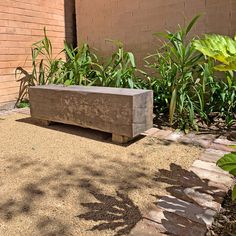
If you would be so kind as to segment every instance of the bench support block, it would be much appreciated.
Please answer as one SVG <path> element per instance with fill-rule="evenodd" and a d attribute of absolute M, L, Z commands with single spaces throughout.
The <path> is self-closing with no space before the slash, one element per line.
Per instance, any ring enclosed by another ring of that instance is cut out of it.
<path fill-rule="evenodd" d="M 129 142 L 131 139 L 132 141 L 132 138 L 125 136 L 120 135 L 112 133 L 112 142 L 119 144 L 123 144 Z"/>
<path fill-rule="evenodd" d="M 51 121 L 47 120 L 39 119 L 35 119 L 36 123 L 42 126 L 49 126 L 53 123 Z"/>

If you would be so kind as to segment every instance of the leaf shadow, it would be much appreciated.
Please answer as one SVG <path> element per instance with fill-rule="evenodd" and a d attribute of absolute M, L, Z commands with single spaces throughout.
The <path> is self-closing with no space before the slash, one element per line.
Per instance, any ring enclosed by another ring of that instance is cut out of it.
<path fill-rule="evenodd" d="M 116 193 L 116 197 L 111 196 L 96 192 L 90 192 L 98 202 L 86 203 L 82 203 L 81 205 L 89 210 L 89 211 L 83 214 L 78 215 L 77 217 L 88 221 L 100 222 L 89 230 L 93 231 L 98 230 L 98 231 L 109 230 L 115 231 L 114 236 L 120 236 L 129 234 L 138 222 L 143 219 L 142 215 L 139 209 L 128 196 L 124 194 L 117 191 Z"/>

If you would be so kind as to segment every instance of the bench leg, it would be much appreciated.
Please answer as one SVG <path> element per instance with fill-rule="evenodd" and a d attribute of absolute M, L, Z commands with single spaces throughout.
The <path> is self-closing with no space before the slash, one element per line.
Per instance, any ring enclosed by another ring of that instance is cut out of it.
<path fill-rule="evenodd" d="M 51 121 L 39 119 L 36 119 L 36 121 L 39 125 L 44 126 L 49 126 L 53 123 Z"/>
<path fill-rule="evenodd" d="M 123 144 L 129 142 L 132 138 L 125 136 L 119 135 L 112 133 L 112 142 L 119 144 Z"/>

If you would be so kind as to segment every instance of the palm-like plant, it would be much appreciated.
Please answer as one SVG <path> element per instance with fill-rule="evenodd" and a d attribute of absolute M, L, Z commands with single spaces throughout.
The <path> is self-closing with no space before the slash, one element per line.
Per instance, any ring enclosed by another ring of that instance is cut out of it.
<path fill-rule="evenodd" d="M 211 35 L 205 35 L 204 39 L 199 39 L 194 41 L 193 44 L 197 50 L 201 52 L 205 55 L 218 61 L 220 64 L 215 66 L 215 69 L 219 71 L 236 71 L 236 35 L 233 39 L 227 36 L 213 34 Z"/>

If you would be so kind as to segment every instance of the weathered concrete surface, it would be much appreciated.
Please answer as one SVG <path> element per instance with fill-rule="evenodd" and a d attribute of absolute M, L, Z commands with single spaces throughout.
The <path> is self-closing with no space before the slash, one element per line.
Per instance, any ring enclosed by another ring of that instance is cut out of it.
<path fill-rule="evenodd" d="M 153 120 L 152 116 L 153 112 L 153 93 L 149 90 L 123 89 L 117 88 L 98 87 L 70 86 L 68 87 L 52 85 L 45 86 L 30 87 L 29 94 L 31 109 L 31 116 L 34 118 L 45 120 L 58 122 L 86 127 L 112 133 L 115 134 L 117 140 L 117 135 L 123 136 L 121 140 L 129 140 L 124 138 L 125 137 L 132 138 L 149 129 L 153 126 Z"/>

